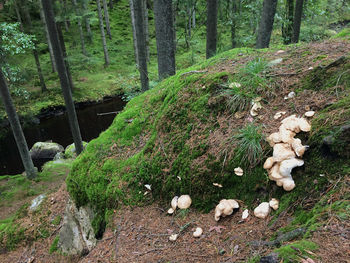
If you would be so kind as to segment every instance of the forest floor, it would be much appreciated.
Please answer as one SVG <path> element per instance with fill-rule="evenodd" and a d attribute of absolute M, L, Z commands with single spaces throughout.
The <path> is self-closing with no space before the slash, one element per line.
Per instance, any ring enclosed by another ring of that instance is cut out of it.
<path fill-rule="evenodd" d="M 274 212 L 265 220 L 254 217 L 251 210 L 247 220 L 241 219 L 245 204 L 239 200 L 241 208 L 236 213 L 217 222 L 214 219 L 213 210 L 206 214 L 191 209 L 178 212 L 171 216 L 166 214 L 167 208 L 158 203 L 151 203 L 141 207 L 121 207 L 116 210 L 102 238 L 90 253 L 81 257 L 67 257 L 50 250 L 62 225 L 62 220 L 54 224 L 56 218 L 63 218 L 65 207 L 69 197 L 63 182 L 59 190 L 48 195 L 38 212 L 28 212 L 26 216 L 16 222 L 26 229 L 26 233 L 39 238 L 22 241 L 18 247 L 11 251 L 0 251 L 0 262 L 6 263 L 21 262 L 32 263 L 41 262 L 45 263 L 58 262 L 211 262 L 256 262 L 255 259 L 276 251 L 276 247 L 262 244 L 281 234 L 278 230 L 290 224 L 293 218 L 293 208 L 285 210 L 274 218 Z M 287 116 L 292 113 L 301 115 L 309 109 L 316 111 L 337 100 L 337 94 L 342 91 L 342 87 L 333 87 L 334 91 L 326 90 L 313 91 L 303 90 L 290 102 L 286 103 L 282 96 L 298 89 L 299 79 L 318 66 L 325 66 L 342 56 L 347 55 L 350 49 L 350 42 L 340 40 L 310 44 L 300 47 L 291 47 L 282 52 L 277 51 L 264 55 L 267 60 L 283 58 L 282 62 L 275 67 L 272 75 L 280 78 L 278 92 L 282 97 L 274 97 L 260 113 L 260 122 L 266 124 L 264 134 L 277 130 L 276 122 L 272 117 L 276 111 L 287 111 Z M 299 249 L 304 243 L 298 244 L 294 238 L 285 242 L 298 259 L 294 262 L 329 262 L 350 263 L 350 220 L 342 220 L 329 209 L 315 230 L 311 231 L 307 240 L 317 245 L 307 249 Z M 350 175 L 335 181 L 330 181 L 328 191 L 320 193 L 319 200 L 324 197 L 328 198 L 327 203 L 334 203 L 350 193 Z M 208 68 L 208 72 L 224 72 L 234 73 L 236 64 L 241 64 L 245 61 L 225 60 Z M 306 196 L 301 205 L 306 209 L 311 209 L 316 202 Z M 200 238 L 191 237 L 195 227 L 202 227 L 204 231 Z M 175 233 L 180 235 L 175 242 L 169 241 L 169 236 Z M 1 217 L 11 216 L 13 211 L 5 210 Z M 329 196 L 330 190 L 340 185 L 340 189 Z M 47 234 L 42 234 L 40 229 L 44 226 Z"/>

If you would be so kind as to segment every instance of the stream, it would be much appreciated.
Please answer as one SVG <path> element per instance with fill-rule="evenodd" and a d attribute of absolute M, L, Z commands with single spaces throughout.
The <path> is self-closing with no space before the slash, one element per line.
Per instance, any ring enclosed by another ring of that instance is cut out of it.
<path fill-rule="evenodd" d="M 122 100 L 121 96 L 105 98 L 102 102 L 86 102 L 76 104 L 76 108 L 82 139 L 87 142 L 99 136 L 99 134 L 110 126 L 118 112 L 124 108 L 126 102 Z M 59 107 L 54 110 L 50 110 L 42 113 L 38 116 L 40 123 L 36 124 L 28 125 L 23 130 L 29 149 L 38 141 L 52 141 L 60 144 L 65 147 L 73 142 L 68 122 L 67 114 L 64 107 Z M 6 135 L 0 139 L 0 175 L 15 175 L 23 172 L 24 170 L 18 150 L 10 128 Z M 40 169 L 44 161 L 38 160 L 33 164 Z"/>

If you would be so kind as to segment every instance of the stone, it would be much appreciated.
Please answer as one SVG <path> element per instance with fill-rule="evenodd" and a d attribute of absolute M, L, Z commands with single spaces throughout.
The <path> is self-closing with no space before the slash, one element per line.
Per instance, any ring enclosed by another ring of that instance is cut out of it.
<path fill-rule="evenodd" d="M 32 211 L 36 211 L 39 207 L 42 202 L 45 199 L 46 195 L 44 194 L 42 194 L 38 196 L 34 199 L 33 199 L 29 208 Z"/>
<path fill-rule="evenodd" d="M 34 144 L 30 151 L 30 154 L 32 159 L 53 159 L 56 155 L 57 153 L 61 152 L 65 151 L 64 150 L 63 146 L 57 143 L 51 142 L 38 142 Z"/>
<path fill-rule="evenodd" d="M 336 157 L 341 156 L 346 158 L 350 158 L 350 124 L 347 124 L 342 126 L 338 128 L 329 135 L 324 138 L 322 142 L 322 148 L 321 148 L 324 154 L 328 156 L 332 156 Z"/>
<path fill-rule="evenodd" d="M 65 158 L 69 159 L 71 158 L 75 159 L 77 155 L 76 154 L 75 144 L 73 143 L 69 145 L 65 148 L 64 152 Z M 85 147 L 86 147 L 88 143 L 83 141 L 83 149 L 85 149 Z"/>
<path fill-rule="evenodd" d="M 266 256 L 261 257 L 260 261 L 258 262 L 261 263 L 279 263 L 278 254 L 276 253 L 272 253 Z"/>
<path fill-rule="evenodd" d="M 97 241 L 94 234 L 94 231 L 91 224 L 94 218 L 94 213 L 91 207 L 87 206 L 81 207 L 78 209 L 72 200 L 69 200 L 67 204 L 62 226 L 62 227 L 59 233 L 59 237 L 58 248 L 64 253 L 68 255 L 83 255 L 90 251 L 95 246 Z"/>
<path fill-rule="evenodd" d="M 271 67 L 275 66 L 279 64 L 284 60 L 282 58 L 278 58 L 274 60 L 273 60 L 269 62 L 268 62 L 267 66 L 270 67 Z"/>

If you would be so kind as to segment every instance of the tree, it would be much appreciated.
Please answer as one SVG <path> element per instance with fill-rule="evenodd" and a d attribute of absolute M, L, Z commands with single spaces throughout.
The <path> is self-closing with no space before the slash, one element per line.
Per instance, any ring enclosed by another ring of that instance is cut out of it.
<path fill-rule="evenodd" d="M 129 0 L 130 12 L 132 28 L 133 36 L 134 52 L 135 56 L 135 60 L 137 64 L 139 64 L 138 59 L 137 47 L 136 32 L 135 17 L 133 4 L 133 0 Z"/>
<path fill-rule="evenodd" d="M 108 9 L 107 2 L 106 0 L 102 0 L 103 2 L 104 15 L 106 24 L 106 28 L 107 34 L 110 40 L 111 39 L 112 39 L 110 26 L 109 15 Z"/>
<path fill-rule="evenodd" d="M 108 66 L 110 63 L 108 51 L 105 34 L 104 29 L 103 19 L 102 17 L 101 4 L 100 0 L 96 0 L 97 6 L 98 15 L 99 19 L 99 23 L 101 35 L 102 42 L 104 53 L 105 62 L 105 66 Z"/>
<path fill-rule="evenodd" d="M 82 20 L 82 16 L 77 4 L 77 0 L 73 0 L 73 6 L 76 14 L 78 27 L 80 38 L 81 47 L 82 53 L 83 55 L 87 56 L 87 53 L 85 47 L 84 33 L 83 32 L 81 18 Z"/>
<path fill-rule="evenodd" d="M 141 84 L 141 88 L 144 92 L 145 91 L 149 89 L 149 83 L 147 67 L 147 52 L 144 29 L 145 31 L 144 24 L 144 20 L 143 16 L 144 14 L 142 6 L 142 2 L 139 0 L 133 0 L 133 4 L 135 19 L 135 31 L 137 47 L 138 61 L 138 65 L 140 73 Z"/>
<path fill-rule="evenodd" d="M 172 2 L 167 0 L 154 0 L 154 7 L 155 23 L 157 48 L 158 60 L 158 74 L 160 80 L 175 74 L 175 51 L 173 35 L 173 23 L 172 6 Z"/>
<path fill-rule="evenodd" d="M 229 5 L 229 12 L 231 31 L 231 47 L 234 48 L 236 47 L 236 37 L 237 23 L 238 9 L 238 5 L 237 0 L 230 0 Z"/>
<path fill-rule="evenodd" d="M 284 19 L 282 25 L 282 35 L 284 44 L 290 44 L 292 40 L 293 32 L 293 28 L 294 8 L 294 0 L 285 0 L 285 4 Z"/>
<path fill-rule="evenodd" d="M 292 43 L 298 43 L 299 39 L 301 22 L 302 15 L 303 9 L 303 0 L 296 0 L 295 11 L 294 15 L 293 32 Z"/>
<path fill-rule="evenodd" d="M 89 13 L 87 5 L 87 0 L 82 0 L 82 5 L 84 13 L 84 20 L 86 28 L 87 34 L 88 39 L 90 43 L 92 42 L 92 38 L 93 38 L 91 30 L 89 15 L 88 13 Z"/>
<path fill-rule="evenodd" d="M 217 20 L 218 4 L 218 0 L 207 0 L 207 14 L 206 45 L 206 57 L 207 59 L 215 55 L 216 54 L 217 36 Z"/>
<path fill-rule="evenodd" d="M 41 0 L 42 2 L 44 13 L 48 28 L 51 43 L 53 48 L 55 60 L 63 94 L 67 110 L 69 123 L 73 138 L 77 154 L 80 154 L 83 150 L 83 146 L 77 117 L 71 91 L 69 87 L 69 81 L 64 60 L 56 26 L 55 19 L 54 15 L 51 1 Z"/>
<path fill-rule="evenodd" d="M 144 28 L 144 32 L 145 36 L 144 38 L 146 42 L 146 54 L 147 59 L 148 63 L 150 60 L 150 56 L 149 41 L 149 32 L 148 15 L 147 0 L 141 0 L 142 4 L 143 22 Z"/>
<path fill-rule="evenodd" d="M 269 46 L 272 30 L 273 28 L 274 18 L 276 11 L 277 4 L 277 0 L 264 0 L 263 4 L 263 8 L 259 26 L 258 34 L 257 39 L 256 48 L 268 48 Z"/>
<path fill-rule="evenodd" d="M 27 178 L 30 179 L 34 179 L 37 175 L 36 169 L 35 169 L 31 158 L 29 153 L 28 146 L 25 139 L 15 108 L 13 104 L 7 84 L 3 73 L 0 66 L 0 94 L 12 129 L 17 146 L 22 160 L 23 165 L 25 169 Z"/>

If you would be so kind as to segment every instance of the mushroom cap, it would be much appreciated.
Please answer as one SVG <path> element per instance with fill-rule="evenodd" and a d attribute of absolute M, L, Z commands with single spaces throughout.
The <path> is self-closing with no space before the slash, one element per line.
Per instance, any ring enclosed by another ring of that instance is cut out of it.
<path fill-rule="evenodd" d="M 175 212 L 173 208 L 169 208 L 167 212 L 169 214 L 173 214 Z"/>
<path fill-rule="evenodd" d="M 263 219 L 267 217 L 270 212 L 270 207 L 268 202 L 264 202 L 259 205 L 259 206 L 254 209 L 254 215 L 259 218 Z"/>
<path fill-rule="evenodd" d="M 284 111 L 280 111 L 278 112 L 274 115 L 274 119 L 276 120 L 280 118 L 282 115 L 286 114 L 286 112 Z"/>
<path fill-rule="evenodd" d="M 258 115 L 258 110 L 259 112 L 262 108 L 262 106 L 260 102 L 255 100 L 253 101 L 253 105 L 250 111 L 250 115 L 254 117 Z"/>
<path fill-rule="evenodd" d="M 295 154 L 290 145 L 285 143 L 277 143 L 279 144 L 275 144 L 273 148 L 273 156 L 276 162 L 280 162 L 287 159 L 294 158 L 295 156 Z"/>
<path fill-rule="evenodd" d="M 180 209 L 185 209 L 189 208 L 192 202 L 192 201 L 189 195 L 182 195 L 178 198 L 177 205 Z"/>
<path fill-rule="evenodd" d="M 270 207 L 274 209 L 275 210 L 277 210 L 279 206 L 279 201 L 277 199 L 273 198 L 269 201 L 269 203 Z"/>
<path fill-rule="evenodd" d="M 235 209 L 239 208 L 239 206 L 238 202 L 233 199 L 228 199 L 230 200 L 224 199 L 222 199 L 216 207 L 215 210 L 215 215 L 214 217 L 216 221 L 219 221 L 221 215 L 222 216 L 231 215 L 233 211 L 233 209 Z"/>
<path fill-rule="evenodd" d="M 305 118 L 299 118 L 299 124 L 301 131 L 305 132 L 309 132 L 311 130 L 311 126 Z"/>
<path fill-rule="evenodd" d="M 286 191 L 290 191 L 294 189 L 295 188 L 295 184 L 294 180 L 290 177 L 291 178 L 284 178 L 280 180 L 282 181 L 280 181 L 282 184 L 284 190 Z"/>
<path fill-rule="evenodd" d="M 298 157 L 302 157 L 305 152 L 308 148 L 308 146 L 306 146 L 302 145 L 301 140 L 298 138 L 294 138 L 296 139 L 293 139 L 291 144 L 294 151 Z"/>
<path fill-rule="evenodd" d="M 306 111 L 304 115 L 307 117 L 311 117 L 314 116 L 315 112 L 316 111 L 307 111 L 307 113 Z"/>
<path fill-rule="evenodd" d="M 174 211 L 176 210 L 178 202 L 178 198 L 180 197 L 176 196 L 172 199 L 171 204 L 171 206 Z"/>
<path fill-rule="evenodd" d="M 275 144 L 278 143 L 282 142 L 282 140 L 279 132 L 274 132 L 276 133 L 272 133 L 268 138 L 267 136 L 267 140 L 270 146 L 273 147 L 274 147 Z"/>
<path fill-rule="evenodd" d="M 244 220 L 248 218 L 249 214 L 249 210 L 247 209 L 245 209 L 242 214 L 242 219 Z"/>
<path fill-rule="evenodd" d="M 197 227 L 193 233 L 193 237 L 200 237 L 202 235 L 203 231 L 203 229 L 199 227 Z"/>
<path fill-rule="evenodd" d="M 263 166 L 264 169 L 270 169 L 273 165 L 275 162 L 274 158 L 272 157 L 268 157 L 270 158 L 267 158 Z"/>
<path fill-rule="evenodd" d="M 279 172 L 284 178 L 291 178 L 291 173 L 292 169 L 296 167 L 301 166 L 304 164 L 304 161 L 300 159 L 295 158 L 291 158 L 291 159 L 284 160 L 280 163 Z"/>
<path fill-rule="evenodd" d="M 282 120 L 281 122 L 285 128 L 291 131 L 298 133 L 300 132 L 300 129 L 298 119 L 300 119 L 295 116 L 297 115 L 292 115 Z"/>
<path fill-rule="evenodd" d="M 178 236 L 178 234 L 173 234 L 169 236 L 169 240 L 174 242 L 175 241 L 177 240 Z"/>
<path fill-rule="evenodd" d="M 284 124 L 282 124 L 279 129 L 279 131 L 280 137 L 282 142 L 290 144 L 296 134 L 296 133 L 290 130 L 288 130 Z"/>
<path fill-rule="evenodd" d="M 236 167 L 238 168 L 234 168 L 234 173 L 238 176 L 242 176 L 243 174 L 244 173 L 242 168 L 240 167 Z"/>
<path fill-rule="evenodd" d="M 269 178 L 272 180 L 276 181 L 282 179 L 283 177 L 280 173 L 279 168 L 280 170 L 280 163 L 275 163 L 271 169 L 270 168 L 269 174 Z"/>

